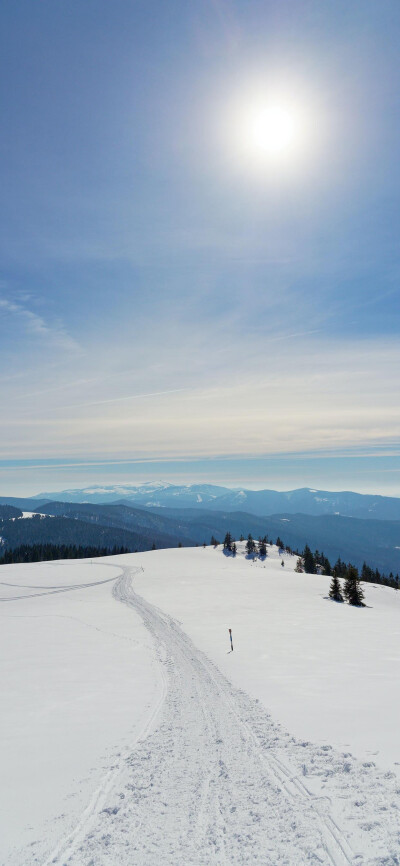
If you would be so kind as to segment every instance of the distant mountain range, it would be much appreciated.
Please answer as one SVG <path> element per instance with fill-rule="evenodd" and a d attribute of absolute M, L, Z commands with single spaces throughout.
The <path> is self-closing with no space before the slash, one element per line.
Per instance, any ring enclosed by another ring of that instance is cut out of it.
<path fill-rule="evenodd" d="M 400 499 L 375 495 L 360 494 L 348 491 L 334 492 L 305 488 L 284 492 L 269 490 L 250 490 L 243 488 L 232 489 L 208 484 L 176 485 L 163 482 L 156 482 L 137 486 L 131 485 L 93 486 L 82 489 L 65 490 L 55 493 L 42 493 L 35 497 L 38 503 L 56 500 L 66 502 L 99 504 L 114 503 L 143 507 L 206 510 L 215 510 L 225 512 L 241 511 L 261 516 L 283 513 L 290 514 L 304 514 L 316 516 L 329 514 L 367 519 L 386 520 L 400 520 Z M 18 505 L 18 501 L 2 497 L 0 503 Z"/>
<path fill-rule="evenodd" d="M 302 551 L 307 542 L 314 551 L 317 547 L 334 563 L 339 556 L 346 562 L 350 561 L 360 568 L 364 560 L 372 567 L 389 574 L 400 572 L 400 521 L 369 519 L 332 514 L 314 515 L 287 512 L 262 516 L 243 511 L 220 511 L 202 508 L 134 507 L 127 504 L 52 502 L 37 504 L 37 500 L 24 500 L 38 513 L 36 517 L 23 517 L 22 509 L 0 504 L 0 549 L 14 548 L 22 544 L 50 543 L 101 546 L 124 546 L 133 551 L 149 550 L 154 545 L 158 548 L 177 547 L 179 543 L 186 546 L 205 543 L 209 544 L 212 535 L 222 542 L 228 529 L 236 539 L 250 533 L 256 538 L 266 535 L 274 542 L 279 537 L 292 548 Z"/>

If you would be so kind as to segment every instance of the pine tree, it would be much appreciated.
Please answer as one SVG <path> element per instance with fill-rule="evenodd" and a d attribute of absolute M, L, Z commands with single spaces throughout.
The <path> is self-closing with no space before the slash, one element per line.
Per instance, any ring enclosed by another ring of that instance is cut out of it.
<path fill-rule="evenodd" d="M 344 595 L 349 604 L 355 606 L 364 606 L 363 602 L 364 594 L 359 579 L 358 570 L 353 565 L 349 564 L 345 578 Z"/>
<path fill-rule="evenodd" d="M 315 574 L 316 569 L 314 557 L 308 545 L 306 543 L 302 556 L 304 565 L 304 569 L 306 573 L 311 574 Z"/>
<path fill-rule="evenodd" d="M 329 591 L 329 597 L 333 600 L 339 602 L 343 602 L 343 597 L 339 580 L 337 575 L 333 575 Z"/>
<path fill-rule="evenodd" d="M 345 563 L 342 562 L 340 557 L 339 557 L 335 564 L 333 573 L 337 575 L 336 576 L 340 577 L 344 577 L 346 573 L 346 567 Z"/>
<path fill-rule="evenodd" d="M 323 560 L 323 574 L 326 576 L 330 576 L 332 573 L 332 569 L 329 561 L 328 558 L 324 557 Z"/>
<path fill-rule="evenodd" d="M 246 543 L 246 551 L 248 555 L 254 554 L 256 549 L 256 545 L 254 539 L 253 539 L 251 534 L 249 533 L 247 542 Z"/>
<path fill-rule="evenodd" d="M 223 545 L 224 549 L 231 553 L 232 549 L 232 538 L 230 532 L 228 531 L 225 536 L 224 543 Z"/>
<path fill-rule="evenodd" d="M 267 553 L 267 546 L 266 537 L 259 539 L 258 548 L 258 552 L 260 557 L 266 557 Z"/>

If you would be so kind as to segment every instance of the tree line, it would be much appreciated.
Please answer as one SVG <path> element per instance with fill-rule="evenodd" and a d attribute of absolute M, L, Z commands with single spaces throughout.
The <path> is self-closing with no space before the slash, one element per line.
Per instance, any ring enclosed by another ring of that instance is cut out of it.
<path fill-rule="evenodd" d="M 344 563 L 339 556 L 335 564 L 332 569 L 329 560 L 317 551 L 313 554 L 307 544 L 302 555 L 304 566 L 304 570 L 308 573 L 315 573 L 319 571 L 324 574 L 346 579 L 349 571 L 354 569 L 359 579 L 364 582 L 368 582 L 388 586 L 399 590 L 399 574 L 394 575 L 392 570 L 388 576 L 376 569 L 371 568 L 364 560 L 361 572 L 351 563 Z"/>
<path fill-rule="evenodd" d="M 267 535 L 260 537 L 256 541 L 249 532 L 246 542 L 246 552 L 249 556 L 253 555 L 257 555 L 262 558 L 266 557 L 268 553 L 268 545 L 272 546 L 274 542 L 268 539 Z M 236 556 L 237 549 L 236 542 L 229 531 L 228 531 L 225 536 L 223 544 L 223 550 Z M 285 547 L 279 535 L 275 543 L 282 552 L 285 551 L 289 553 L 293 553 L 292 549 L 288 546 Z M 216 540 L 213 535 L 211 538 L 210 544 L 215 547 L 219 546 L 220 542 Z M 243 535 L 241 535 L 239 540 L 242 542 L 245 540 Z"/>
<path fill-rule="evenodd" d="M 350 604 L 356 606 L 363 606 L 364 594 L 360 582 L 370 582 L 399 589 L 399 575 L 394 576 L 392 571 L 388 577 L 377 569 L 373 569 L 364 561 L 360 574 L 358 569 L 350 562 L 346 564 L 339 557 L 332 569 L 328 558 L 316 549 L 313 553 L 307 543 L 301 553 L 284 544 L 279 535 L 275 542 L 281 552 L 298 555 L 295 571 L 299 573 L 304 572 L 310 574 L 321 574 L 332 577 L 329 593 L 329 597 L 336 601 L 341 602 L 345 600 Z M 249 532 L 245 548 L 247 554 L 264 558 L 268 554 L 267 546 L 273 544 L 266 535 L 256 541 Z M 237 551 L 236 543 L 230 532 L 226 532 L 223 544 L 224 551 L 235 556 Z M 215 547 L 220 544 L 212 535 L 211 542 Z M 242 534 L 239 541 L 245 541 Z M 340 578 L 344 581 L 342 589 Z M 283 559 L 281 564 L 285 565 Z"/>
<path fill-rule="evenodd" d="M 47 543 L 46 544 L 24 545 L 6 551 L 0 558 L 0 565 L 5 564 L 35 562 L 70 559 L 83 559 L 125 554 L 130 552 L 128 548 L 114 546 L 113 548 L 107 547 L 82 546 L 70 545 L 58 545 Z"/>

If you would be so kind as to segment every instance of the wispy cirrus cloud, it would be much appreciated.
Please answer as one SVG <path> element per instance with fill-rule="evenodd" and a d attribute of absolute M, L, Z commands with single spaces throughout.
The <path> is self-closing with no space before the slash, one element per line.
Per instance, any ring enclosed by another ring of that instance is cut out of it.
<path fill-rule="evenodd" d="M 46 342 L 53 347 L 56 347 L 62 350 L 75 353 L 81 352 L 81 348 L 76 340 L 68 334 L 63 325 L 57 322 L 53 323 L 48 322 L 41 316 L 31 310 L 25 303 L 4 297 L 0 295 L 0 311 L 7 315 L 16 316 L 24 328 L 26 332 L 36 338 Z"/>

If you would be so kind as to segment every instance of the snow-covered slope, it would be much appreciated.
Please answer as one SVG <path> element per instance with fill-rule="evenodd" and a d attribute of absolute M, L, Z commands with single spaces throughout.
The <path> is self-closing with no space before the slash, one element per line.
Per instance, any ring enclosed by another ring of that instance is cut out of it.
<path fill-rule="evenodd" d="M 241 864 L 395 864 L 400 855 L 400 749 L 397 732 L 400 705 L 399 650 L 400 597 L 394 590 L 366 585 L 367 608 L 359 610 L 327 600 L 328 578 L 294 573 L 295 558 L 284 555 L 284 568 L 275 547 L 264 562 L 224 556 L 221 549 L 183 548 L 95 561 L 2 567 L 0 572 L 2 688 L 3 714 L 0 736 L 3 828 L 0 863 L 9 866 L 64 864 L 75 866 L 127 866 Z M 232 628 L 234 652 L 229 652 L 228 628 Z"/>
<path fill-rule="evenodd" d="M 1 780 L 0 785 L 0 864 L 8 864 L 12 846 L 31 846 L 29 858 L 25 851 L 16 861 L 22 866 L 34 863 L 35 840 L 46 835 L 49 844 L 77 822 L 104 774 L 104 769 L 112 763 L 114 752 L 133 740 L 147 723 L 152 706 L 158 702 L 160 677 L 153 656 L 151 639 L 137 614 L 114 602 L 111 592 L 120 568 L 95 560 L 4 566 L 0 566 L 0 662 L 1 684 L 0 745 Z"/>

